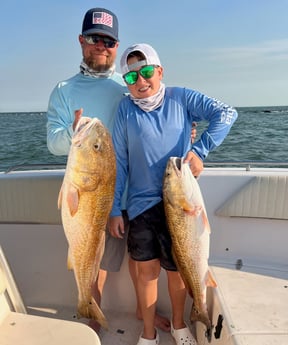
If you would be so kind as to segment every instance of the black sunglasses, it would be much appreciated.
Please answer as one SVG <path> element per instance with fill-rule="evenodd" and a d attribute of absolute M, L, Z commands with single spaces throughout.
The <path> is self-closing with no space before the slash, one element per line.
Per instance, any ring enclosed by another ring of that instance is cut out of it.
<path fill-rule="evenodd" d="M 117 42 L 117 41 L 109 37 L 105 36 L 96 35 L 93 35 L 89 36 L 83 36 L 87 44 L 92 45 L 96 44 L 100 41 L 102 41 L 106 49 L 107 48 L 114 48 Z"/>

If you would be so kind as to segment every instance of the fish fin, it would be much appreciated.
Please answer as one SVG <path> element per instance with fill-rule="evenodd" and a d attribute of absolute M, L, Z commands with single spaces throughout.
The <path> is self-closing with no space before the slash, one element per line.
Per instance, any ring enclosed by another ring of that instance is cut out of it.
<path fill-rule="evenodd" d="M 207 308 L 206 304 L 202 306 L 201 310 L 200 308 L 199 310 L 193 302 L 190 314 L 190 320 L 192 323 L 196 321 L 199 321 L 203 323 L 207 327 L 207 331 L 210 331 L 211 333 L 211 326 L 212 328 L 211 322 L 209 317 Z"/>
<path fill-rule="evenodd" d="M 88 303 L 83 302 L 78 304 L 78 310 L 77 317 L 80 318 L 82 317 L 95 320 L 96 321 L 105 329 L 107 330 L 108 328 L 108 324 L 106 319 L 102 311 L 99 307 L 94 298 L 91 295 L 91 301 Z"/>
<path fill-rule="evenodd" d="M 67 262 L 67 269 L 69 270 L 73 270 L 73 266 L 71 256 L 71 252 L 69 247 L 68 251 Z"/>
<path fill-rule="evenodd" d="M 217 283 L 214 279 L 209 269 L 206 276 L 206 278 L 205 282 L 206 286 L 213 287 L 217 287 Z"/>
<path fill-rule="evenodd" d="M 192 216 L 199 216 L 200 213 L 201 215 L 202 210 L 202 206 L 191 206 L 191 204 L 189 204 L 186 200 L 184 203 L 183 201 L 181 205 L 182 207 L 182 208 L 185 212 L 186 213 Z"/>
<path fill-rule="evenodd" d="M 79 201 L 79 195 L 78 190 L 75 186 L 71 185 L 70 185 L 68 189 L 67 196 L 67 202 L 71 216 L 73 216 L 77 213 L 78 209 Z"/>
<path fill-rule="evenodd" d="M 58 209 L 60 209 L 62 205 L 62 197 L 63 191 L 62 193 L 63 185 L 62 183 L 58 196 Z"/>
<path fill-rule="evenodd" d="M 205 213 L 204 209 L 202 209 L 202 220 L 204 225 L 204 229 L 210 233 L 211 233 L 211 230 L 208 218 L 206 212 Z"/>
<path fill-rule="evenodd" d="M 198 321 L 199 316 L 200 312 L 195 308 L 194 301 L 193 301 L 190 314 L 190 319 L 192 323 L 196 321 Z"/>

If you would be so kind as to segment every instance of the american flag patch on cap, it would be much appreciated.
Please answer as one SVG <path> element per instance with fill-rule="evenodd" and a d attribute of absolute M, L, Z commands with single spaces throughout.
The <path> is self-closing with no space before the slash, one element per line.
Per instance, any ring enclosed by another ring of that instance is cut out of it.
<path fill-rule="evenodd" d="M 112 28 L 113 26 L 113 16 L 107 13 L 103 12 L 93 12 L 93 24 L 102 24 L 108 26 Z"/>

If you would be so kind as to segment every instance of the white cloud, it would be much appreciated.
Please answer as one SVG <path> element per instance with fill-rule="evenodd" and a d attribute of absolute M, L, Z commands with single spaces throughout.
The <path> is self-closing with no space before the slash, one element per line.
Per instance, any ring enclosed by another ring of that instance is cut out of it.
<path fill-rule="evenodd" d="M 211 60 L 232 61 L 230 62 L 242 60 L 255 61 L 259 59 L 263 59 L 273 61 L 277 61 L 282 60 L 286 62 L 288 61 L 288 39 L 284 39 L 280 40 L 275 40 L 259 42 L 253 45 L 248 45 L 233 47 L 227 47 L 211 49 L 207 51 L 205 55 L 207 59 Z"/>

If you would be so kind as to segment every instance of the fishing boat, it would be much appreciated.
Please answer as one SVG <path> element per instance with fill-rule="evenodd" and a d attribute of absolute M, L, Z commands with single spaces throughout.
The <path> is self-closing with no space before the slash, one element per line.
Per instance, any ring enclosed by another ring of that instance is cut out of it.
<path fill-rule="evenodd" d="M 204 198 L 211 229 L 209 266 L 218 286 L 207 290 L 207 304 L 213 326 L 211 339 L 208 339 L 204 325 L 198 322 L 192 325 L 189 321 L 192 299 L 187 297 L 185 313 L 187 321 L 199 344 L 224 345 L 288 345 L 288 163 L 266 164 L 262 161 L 260 167 L 254 162 L 212 162 L 206 164 L 205 169 L 198 181 Z M 73 273 L 66 268 L 67 244 L 61 222 L 60 212 L 57 208 L 57 197 L 64 174 L 64 168 L 55 168 L 15 170 L 0 173 L 0 345 L 30 344 L 73 344 L 136 345 L 143 323 L 135 317 L 135 294 L 129 274 L 126 256 L 119 273 L 109 273 L 101 306 L 109 325 L 109 330 L 101 330 L 99 336 L 87 325 L 87 320 L 76 318 L 77 290 Z M 158 313 L 170 318 L 170 306 L 165 272 L 161 272 L 159 282 Z M 159 330 L 161 344 L 174 344 L 171 334 Z"/>

